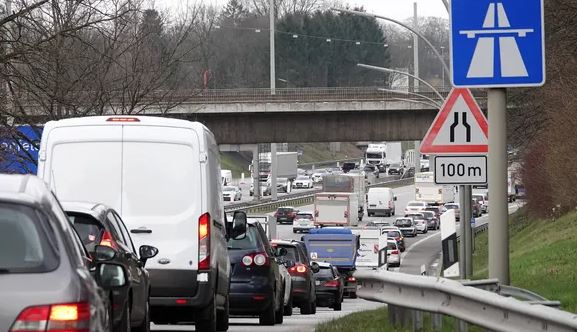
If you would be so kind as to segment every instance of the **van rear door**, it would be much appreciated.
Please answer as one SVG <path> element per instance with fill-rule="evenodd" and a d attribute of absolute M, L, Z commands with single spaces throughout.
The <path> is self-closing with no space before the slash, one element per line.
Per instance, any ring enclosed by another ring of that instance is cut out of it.
<path fill-rule="evenodd" d="M 116 209 L 121 206 L 121 180 L 122 130 L 121 126 L 107 125 L 101 125 L 66 126 L 51 128 L 49 124 L 44 131 L 42 142 L 47 145 L 41 147 L 38 174 L 49 186 L 59 199 L 63 201 L 84 201 L 104 203 Z"/>
<path fill-rule="evenodd" d="M 122 206 L 121 213 L 137 245 L 149 244 L 159 249 L 158 259 L 150 260 L 147 264 L 148 269 L 198 270 L 198 229 L 199 219 L 205 211 L 201 208 L 206 205 L 206 183 L 202 183 L 200 154 L 199 150 L 200 142 L 197 134 L 193 129 L 183 128 L 135 125 L 126 125 L 123 132 Z"/>

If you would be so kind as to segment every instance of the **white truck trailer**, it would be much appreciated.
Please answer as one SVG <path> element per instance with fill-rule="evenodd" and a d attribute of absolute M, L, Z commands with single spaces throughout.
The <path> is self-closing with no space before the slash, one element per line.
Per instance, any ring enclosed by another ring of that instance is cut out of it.
<path fill-rule="evenodd" d="M 454 186 L 446 185 L 441 185 L 435 184 L 433 172 L 415 173 L 415 200 L 425 202 L 431 205 L 443 205 L 443 204 L 455 201 L 455 190 Z"/>
<path fill-rule="evenodd" d="M 359 221 L 358 210 L 358 198 L 356 193 L 336 192 L 331 193 L 325 192 L 315 194 L 314 207 L 315 216 L 314 221 L 316 226 L 357 226 Z"/>
<path fill-rule="evenodd" d="M 329 175 L 324 177 L 323 184 L 323 192 L 332 193 L 336 192 L 341 193 L 354 193 L 357 195 L 358 203 L 357 202 L 359 220 L 361 220 L 364 213 L 365 207 L 366 183 L 362 174 L 350 174 Z"/>
<path fill-rule="evenodd" d="M 382 256 L 380 261 L 378 256 L 383 254 L 380 249 L 387 250 L 387 233 L 382 234 L 381 229 L 369 229 L 353 228 L 351 232 L 359 237 L 360 246 L 357 252 L 356 264 L 357 268 L 374 269 L 388 269 L 385 264 L 386 260 Z"/>

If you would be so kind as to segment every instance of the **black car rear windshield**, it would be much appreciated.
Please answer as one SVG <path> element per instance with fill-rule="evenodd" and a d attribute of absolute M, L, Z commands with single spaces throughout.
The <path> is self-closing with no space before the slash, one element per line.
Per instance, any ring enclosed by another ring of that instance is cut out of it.
<path fill-rule="evenodd" d="M 401 219 L 403 220 L 396 220 L 394 225 L 398 227 L 411 227 L 412 225 L 412 224 L 411 220 L 405 219 Z"/>
<path fill-rule="evenodd" d="M 317 273 L 315 273 L 315 278 L 329 280 L 334 278 L 331 268 L 325 267 L 320 267 L 319 272 Z"/>
<path fill-rule="evenodd" d="M 55 235 L 47 220 L 45 220 L 32 208 L 18 204 L 0 203 L 0 273 L 40 273 L 53 271 L 59 265 L 59 251 Z"/>
<path fill-rule="evenodd" d="M 252 225 L 247 225 L 247 229 L 246 236 L 241 239 L 236 239 L 230 238 L 228 241 L 228 250 L 247 250 L 256 249 L 261 247 L 258 238 L 259 235 L 256 227 Z"/>
<path fill-rule="evenodd" d="M 104 228 L 101 223 L 96 220 L 92 216 L 80 213 L 67 213 L 69 219 L 72 224 L 89 252 L 93 251 L 95 246 L 99 243 L 101 233 Z"/>
<path fill-rule="evenodd" d="M 278 208 L 277 211 L 279 213 L 288 213 L 293 212 L 293 209 L 291 208 Z"/>
<path fill-rule="evenodd" d="M 284 256 L 285 260 L 289 260 L 294 262 L 296 263 L 300 262 L 299 256 L 297 250 L 296 246 L 290 245 L 274 244 L 273 246 L 277 247 L 278 248 L 285 248 L 287 252 L 288 253 Z"/>

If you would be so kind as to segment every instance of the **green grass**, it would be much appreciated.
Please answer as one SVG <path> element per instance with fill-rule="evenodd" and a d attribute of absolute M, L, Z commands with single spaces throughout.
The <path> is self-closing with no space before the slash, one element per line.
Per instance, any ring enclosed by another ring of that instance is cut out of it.
<path fill-rule="evenodd" d="M 530 290 L 550 300 L 561 300 L 562 309 L 577 313 L 577 212 L 572 212 L 554 221 L 529 219 L 522 210 L 510 217 L 510 267 L 511 285 Z M 475 244 L 474 263 L 474 279 L 486 278 L 488 274 L 487 268 L 488 258 L 487 247 L 488 235 L 484 233 L 476 238 Z"/>
<path fill-rule="evenodd" d="M 511 216 L 509 225 L 510 239 L 510 263 L 511 285 L 530 290 L 550 300 L 561 300 L 562 309 L 571 312 L 577 312 L 577 212 L 570 213 L 554 221 L 529 219 L 523 209 Z M 375 310 L 353 313 L 339 319 L 317 325 L 316 332 L 381 331 L 390 331 L 397 332 L 412 331 L 411 328 L 402 329 L 390 326 L 388 319 L 388 313 L 386 307 Z M 487 265 L 488 261 L 488 235 L 486 231 L 475 238 L 474 267 L 474 279 L 483 279 L 488 277 Z M 443 317 L 443 331 L 454 331 L 455 320 L 449 317 Z M 430 331 L 430 317 L 425 314 L 424 331 Z M 482 331 L 474 328 L 469 331 Z"/>

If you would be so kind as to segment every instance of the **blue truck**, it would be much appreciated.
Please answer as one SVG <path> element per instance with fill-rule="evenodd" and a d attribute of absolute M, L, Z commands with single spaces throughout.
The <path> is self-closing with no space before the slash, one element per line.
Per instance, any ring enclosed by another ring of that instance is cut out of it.
<path fill-rule="evenodd" d="M 344 293 L 352 298 L 356 298 L 357 282 L 353 275 L 356 268 L 356 264 L 357 252 L 360 246 L 360 241 L 359 236 L 353 234 L 350 229 L 341 227 L 325 227 L 323 228 L 311 229 L 309 233 L 303 236 L 303 240 L 309 254 L 311 261 L 326 262 L 331 264 L 338 269 L 343 279 L 344 287 Z"/>

